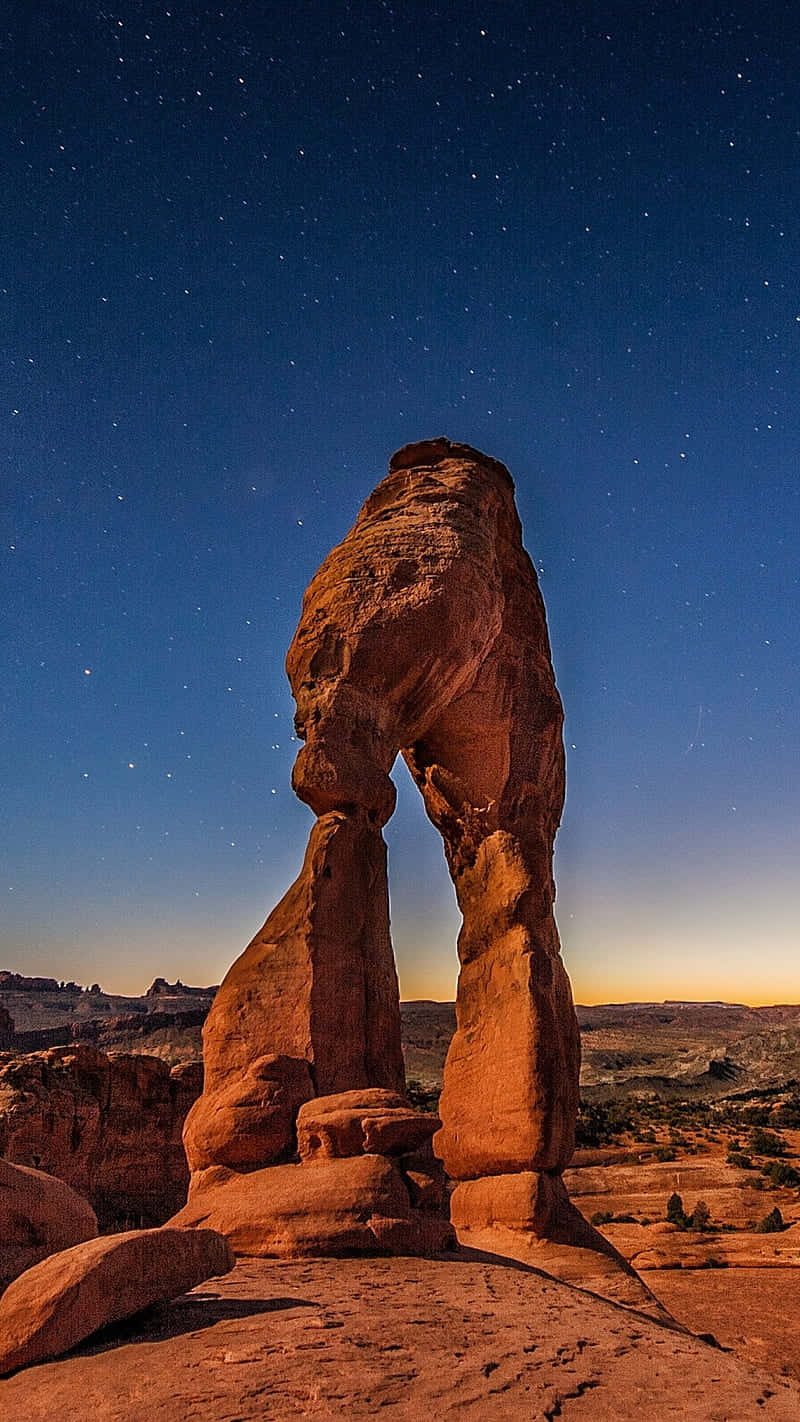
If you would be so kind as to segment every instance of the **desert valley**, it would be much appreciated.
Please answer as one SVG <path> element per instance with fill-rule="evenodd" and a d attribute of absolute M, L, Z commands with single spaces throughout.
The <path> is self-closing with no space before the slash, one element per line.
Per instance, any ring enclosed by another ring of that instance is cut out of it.
<path fill-rule="evenodd" d="M 572 1199 L 629 1260 L 674 1317 L 766 1372 L 800 1380 L 794 1321 L 800 1308 L 800 1007 L 752 1008 L 721 1004 L 665 1003 L 577 1007 L 583 1043 L 582 1100 L 576 1155 L 565 1177 Z M 156 981 L 143 997 L 125 999 L 7 973 L 0 977 L 0 1157 L 58 1176 L 90 1200 L 103 1230 L 159 1226 L 181 1205 L 189 1182 L 180 1130 L 202 1083 L 201 1029 L 215 991 Z M 455 1026 L 453 1003 L 413 1002 L 400 1005 L 409 1096 L 424 1110 L 436 1109 L 446 1051 Z M 251 1355 L 265 1323 L 262 1280 L 255 1263 L 244 1269 L 233 1293 L 227 1283 L 212 1303 L 180 1305 L 181 1327 L 204 1330 L 204 1310 L 225 1333 L 225 1348 L 243 1358 Z M 120 1385 L 111 1375 L 115 1347 L 144 1348 L 148 1367 L 156 1367 L 157 1343 L 177 1327 L 167 1304 L 90 1347 L 99 1398 Z M 361 1266 L 342 1263 L 332 1266 L 274 1266 L 282 1295 L 311 1286 L 331 1327 L 340 1320 L 335 1270 L 345 1269 L 349 1289 Z M 474 1398 L 487 1399 L 476 1380 L 499 1342 L 473 1324 Z M 67 1400 L 69 1371 L 61 1384 L 55 1364 L 42 1369 L 41 1416 L 46 1416 L 46 1398 Z M 406 1285 L 388 1260 L 379 1274 L 388 1307 L 397 1308 Z M 294 1319 L 281 1320 L 281 1347 L 300 1347 L 303 1308 Z M 285 1375 L 284 1416 L 306 1415 L 286 1400 L 291 1384 Z M 469 1293 L 489 1287 L 483 1275 L 469 1280 Z M 392 1384 L 375 1384 L 377 1400 L 392 1396 Z M 433 1352 L 427 1362 L 432 1376 L 443 1363 Z M 23 1373 L 15 1388 L 21 1399 L 29 1396 Z M 363 1274 L 355 1294 L 369 1287 Z"/>

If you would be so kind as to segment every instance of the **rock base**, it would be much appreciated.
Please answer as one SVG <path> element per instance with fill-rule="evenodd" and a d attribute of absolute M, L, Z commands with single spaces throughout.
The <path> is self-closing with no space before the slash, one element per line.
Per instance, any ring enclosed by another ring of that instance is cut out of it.
<path fill-rule="evenodd" d="M 217 1166 L 193 1176 L 187 1206 L 169 1222 L 174 1228 L 211 1228 L 224 1236 L 237 1256 L 291 1258 L 384 1254 L 416 1255 L 440 1252 L 455 1239 L 450 1224 L 436 1211 L 412 1207 L 410 1191 L 396 1162 L 384 1156 L 370 1154 L 347 1158 L 326 1158 L 307 1163 L 275 1166 L 243 1175 Z"/>
<path fill-rule="evenodd" d="M 676 1325 L 669 1314 L 613 1245 L 585 1219 L 570 1201 L 560 1175 L 541 1172 L 522 1172 L 511 1175 L 497 1175 L 459 1183 L 451 1198 L 451 1218 L 459 1244 L 464 1248 L 518 1260 L 543 1271 L 552 1277 L 644 1313 L 662 1323 Z"/>

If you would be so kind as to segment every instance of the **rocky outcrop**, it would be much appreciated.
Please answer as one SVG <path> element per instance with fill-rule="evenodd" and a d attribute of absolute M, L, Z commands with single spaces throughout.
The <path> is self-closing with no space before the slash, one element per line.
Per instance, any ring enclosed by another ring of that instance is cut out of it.
<path fill-rule="evenodd" d="M 184 1200 L 189 1176 L 180 1138 L 184 1120 L 202 1085 L 202 1069 L 197 1063 L 172 1069 L 155 1057 L 104 1054 L 84 1045 L 55 1048 L 26 1056 L 0 1056 L 0 1153 L 14 1163 L 44 1170 L 64 1181 L 91 1201 L 103 1228 L 161 1224 Z"/>
<path fill-rule="evenodd" d="M 62 1181 L 41 1171 L 14 1165 L 0 1158 L 0 1291 L 13 1279 L 53 1253 L 95 1237 L 98 1232 L 97 1220 L 90 1204 Z"/>
<path fill-rule="evenodd" d="M 210 1227 L 225 1235 L 238 1255 L 259 1257 L 299 1257 L 361 1253 L 418 1254 L 441 1250 L 453 1243 L 453 1234 L 444 1212 L 444 1178 L 430 1148 L 430 1140 L 440 1123 L 438 1117 L 415 1112 L 401 1094 L 377 1088 L 314 1098 L 295 1108 L 297 1145 L 301 1163 L 275 1164 L 248 1172 L 215 1166 L 193 1171 L 187 1206 L 169 1222 L 178 1227 Z M 272 1122 L 268 1107 L 262 1127 L 253 1107 L 253 1141 L 262 1141 Z"/>
<path fill-rule="evenodd" d="M 2 1375 L 63 1354 L 104 1325 L 122 1320 L 154 1303 L 173 1299 L 205 1280 L 228 1273 L 235 1262 L 226 1241 L 212 1231 L 149 1230 L 137 1231 L 94 1239 L 64 1251 L 29 1270 L 10 1286 L 0 1300 L 0 1371 Z"/>

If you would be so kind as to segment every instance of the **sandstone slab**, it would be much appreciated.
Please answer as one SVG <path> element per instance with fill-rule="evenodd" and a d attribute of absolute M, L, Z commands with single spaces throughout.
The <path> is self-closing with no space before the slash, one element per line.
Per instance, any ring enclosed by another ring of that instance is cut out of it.
<path fill-rule="evenodd" d="M 452 1235 L 448 1222 L 412 1208 L 409 1191 L 396 1164 L 382 1155 L 364 1155 L 343 1159 L 322 1159 L 305 1165 L 284 1164 L 241 1175 L 217 1166 L 193 1176 L 188 1203 L 170 1223 L 181 1228 L 211 1228 L 224 1235 L 237 1255 L 256 1257 L 296 1257 L 366 1253 L 420 1253 L 443 1247 Z"/>
<path fill-rule="evenodd" d="M 50 1255 L 95 1237 L 98 1232 L 97 1218 L 89 1203 L 61 1180 L 38 1170 L 15 1165 L 0 1158 L 0 1289 L 19 1275 Z"/>
<path fill-rule="evenodd" d="M 11 1284 L 0 1299 L 0 1371 L 2 1375 L 64 1353 L 104 1325 L 124 1319 L 151 1304 L 176 1297 L 206 1279 L 227 1273 L 233 1266 L 234 1258 L 225 1240 L 213 1232 L 160 1229 L 100 1237 L 58 1253 L 30 1269 Z"/>
<path fill-rule="evenodd" d="M 305 1059 L 271 1054 L 253 1059 L 242 1076 L 236 1076 L 208 1097 L 198 1099 L 188 1113 L 184 1128 L 184 1142 L 190 1170 L 194 1172 L 216 1164 L 241 1169 L 263 1166 L 293 1153 L 295 1145 L 295 1119 L 299 1107 L 313 1095 L 314 1089 L 309 1066 Z"/>

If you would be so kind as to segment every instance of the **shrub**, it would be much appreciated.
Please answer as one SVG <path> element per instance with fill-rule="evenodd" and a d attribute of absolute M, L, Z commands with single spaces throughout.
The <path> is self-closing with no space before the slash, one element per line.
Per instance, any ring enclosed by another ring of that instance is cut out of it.
<path fill-rule="evenodd" d="M 589 1147 L 612 1143 L 623 1133 L 629 1131 L 633 1124 L 630 1112 L 624 1104 L 613 1101 L 607 1102 L 589 1102 L 582 1099 L 576 1126 L 576 1145 Z"/>
<path fill-rule="evenodd" d="M 727 1156 L 727 1163 L 742 1169 L 751 1170 L 756 1169 L 750 1156 L 737 1150 L 730 1150 Z"/>
<path fill-rule="evenodd" d="M 667 1220 L 681 1229 L 687 1229 L 688 1221 L 684 1211 L 682 1197 L 675 1191 L 669 1198 L 667 1202 L 666 1215 Z"/>
<path fill-rule="evenodd" d="M 760 1222 L 756 1228 L 756 1232 L 766 1234 L 780 1232 L 784 1229 L 784 1221 L 780 1210 L 776 1206 Z"/>
<path fill-rule="evenodd" d="M 787 1154 L 787 1143 L 780 1134 L 759 1128 L 754 1129 L 751 1137 L 750 1148 L 754 1154 L 777 1157 Z"/>
<path fill-rule="evenodd" d="M 590 1218 L 590 1223 L 594 1226 L 598 1226 L 609 1223 L 614 1219 L 613 1212 L 600 1210 L 593 1213 Z"/>
<path fill-rule="evenodd" d="M 709 1226 L 711 1215 L 709 1207 L 704 1200 L 699 1199 L 696 1204 L 691 1219 L 691 1225 L 693 1229 L 700 1231 L 706 1230 Z"/>
<path fill-rule="evenodd" d="M 673 1146 L 658 1146 L 654 1153 L 656 1160 L 663 1162 L 675 1161 L 677 1153 Z"/>
<path fill-rule="evenodd" d="M 795 1187 L 800 1186 L 800 1172 L 783 1161 L 774 1160 L 761 1168 L 761 1173 L 770 1179 L 775 1186 L 782 1186 Z"/>

